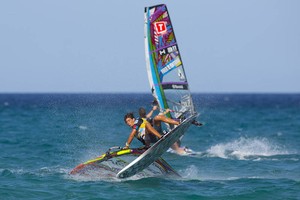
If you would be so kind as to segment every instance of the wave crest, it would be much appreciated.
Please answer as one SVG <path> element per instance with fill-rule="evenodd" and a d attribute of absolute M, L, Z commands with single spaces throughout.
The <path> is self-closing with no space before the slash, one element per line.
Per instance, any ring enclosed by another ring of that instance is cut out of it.
<path fill-rule="evenodd" d="M 248 138 L 242 137 L 238 139 L 227 143 L 222 143 L 215 145 L 211 147 L 207 150 L 207 154 L 212 157 L 218 157 L 227 159 L 229 158 L 246 159 L 253 156 L 255 157 L 260 156 L 265 156 L 286 155 L 291 153 L 288 151 L 283 147 L 279 145 L 272 142 L 265 138 Z"/>

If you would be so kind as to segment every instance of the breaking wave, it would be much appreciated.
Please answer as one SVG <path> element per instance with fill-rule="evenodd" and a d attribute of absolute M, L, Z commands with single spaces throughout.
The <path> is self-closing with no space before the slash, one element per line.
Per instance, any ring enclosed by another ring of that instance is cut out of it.
<path fill-rule="evenodd" d="M 286 150 L 284 146 L 279 145 L 265 138 L 248 138 L 242 137 L 231 142 L 217 144 L 209 148 L 206 152 L 210 157 L 218 157 L 228 159 L 241 159 L 241 160 L 250 158 L 251 157 L 258 157 L 262 156 L 266 157 L 278 155 L 285 155 L 290 154 L 292 153 L 287 150 Z"/>

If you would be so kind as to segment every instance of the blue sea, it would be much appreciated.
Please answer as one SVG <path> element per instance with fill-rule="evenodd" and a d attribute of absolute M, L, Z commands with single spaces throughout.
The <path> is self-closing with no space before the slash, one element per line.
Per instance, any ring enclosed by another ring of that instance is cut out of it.
<path fill-rule="evenodd" d="M 162 157 L 180 174 L 181 178 L 158 176 L 142 176 L 125 179 L 109 178 L 97 175 L 90 177 L 69 175 L 70 171 L 79 164 L 102 154 L 109 148 L 113 146 L 124 146 L 131 129 L 125 125 L 123 119 L 124 114 L 131 111 L 137 112 L 138 108 L 142 106 L 150 110 L 152 98 L 150 94 L 0 94 L 0 199 L 114 199 L 185 199 L 227 199 L 300 199 L 300 94 L 193 94 L 194 102 L 200 115 L 198 120 L 205 124 L 201 127 L 191 126 L 182 140 L 182 145 L 186 146 L 195 151 L 194 155 L 181 156 L 167 151 Z M 139 147 L 140 143 L 135 139 L 131 146 Z"/>

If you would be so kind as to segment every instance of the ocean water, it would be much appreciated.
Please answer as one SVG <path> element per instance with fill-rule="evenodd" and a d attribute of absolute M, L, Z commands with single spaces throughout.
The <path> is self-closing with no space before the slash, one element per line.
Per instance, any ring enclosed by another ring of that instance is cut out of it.
<path fill-rule="evenodd" d="M 194 150 L 197 154 L 189 156 L 180 156 L 176 154 L 167 152 L 162 156 L 183 177 L 177 178 L 158 176 L 136 176 L 123 180 L 96 175 L 91 177 L 69 175 L 69 172 L 78 164 L 102 154 L 109 148 L 113 146 L 124 146 L 130 130 L 123 122 L 123 117 L 126 112 L 135 111 L 142 106 L 149 109 L 152 98 L 150 94 L 0 94 L 0 199 L 184 199 L 300 199 L 300 94 L 193 94 L 197 109 L 201 114 L 198 120 L 206 124 L 201 127 L 191 126 L 183 139 L 182 144 Z M 138 141 L 134 140 L 132 146 L 140 146 Z"/>

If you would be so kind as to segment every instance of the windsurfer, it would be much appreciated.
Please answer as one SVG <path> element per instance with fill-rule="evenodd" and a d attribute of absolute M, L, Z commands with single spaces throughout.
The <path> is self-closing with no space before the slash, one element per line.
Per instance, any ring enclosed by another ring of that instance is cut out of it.
<path fill-rule="evenodd" d="M 124 116 L 124 120 L 126 124 L 132 128 L 132 130 L 123 149 L 128 149 L 134 137 L 135 137 L 142 142 L 145 145 L 145 149 L 146 148 L 150 147 L 151 140 L 149 136 L 151 134 L 159 138 L 163 137 L 162 136 L 159 132 L 156 131 L 146 119 L 138 118 L 136 120 L 133 114 L 134 113 L 128 113 Z"/>
<path fill-rule="evenodd" d="M 152 116 L 154 111 L 158 109 L 158 106 L 157 101 L 154 101 L 152 105 L 153 107 L 151 111 L 147 114 L 146 115 L 146 111 L 144 108 L 140 108 L 139 111 L 140 118 L 145 119 L 152 125 L 155 130 L 161 134 L 163 134 L 162 125 L 161 127 L 161 122 L 163 122 L 167 123 L 171 125 L 179 125 L 179 121 L 174 120 L 166 117 L 165 114 L 166 114 L 171 111 L 168 109 L 166 109 L 164 113 L 160 113 L 152 119 L 151 116 Z M 171 147 L 176 153 L 181 154 L 186 154 L 185 148 L 181 147 L 180 146 L 180 141 L 176 141 Z M 159 139 L 153 135 L 149 135 L 151 142 L 154 143 Z"/>

